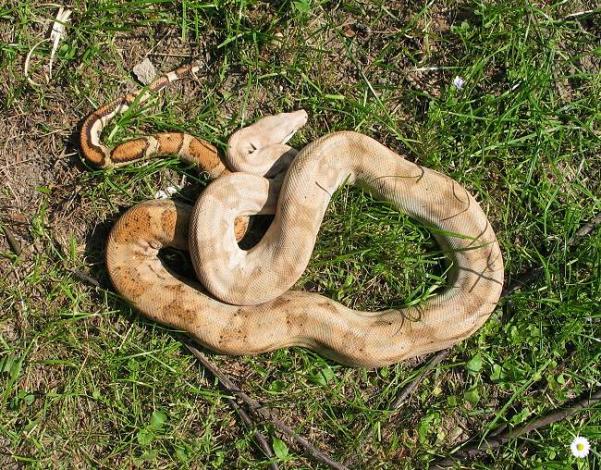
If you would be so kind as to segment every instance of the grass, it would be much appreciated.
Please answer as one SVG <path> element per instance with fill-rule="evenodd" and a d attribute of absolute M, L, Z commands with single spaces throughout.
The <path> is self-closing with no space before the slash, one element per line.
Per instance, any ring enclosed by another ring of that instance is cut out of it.
<path fill-rule="evenodd" d="M 396 414 L 385 411 L 399 390 L 416 375 L 416 361 L 376 370 L 348 369 L 303 349 L 283 350 L 255 357 L 210 356 L 248 392 L 279 412 L 281 418 L 339 461 L 353 457 L 357 468 L 422 468 L 472 435 L 478 440 L 552 409 L 601 382 L 601 236 L 598 230 L 573 247 L 566 242 L 601 209 L 600 107 L 601 21 L 599 11 L 569 16 L 595 8 L 594 1 L 543 1 L 329 2 L 310 0 L 271 2 L 233 0 L 208 2 L 141 0 L 78 1 L 49 84 L 32 88 L 22 74 L 26 52 L 47 34 L 55 9 L 40 1 L 9 0 L 0 6 L 0 152 L 2 225 L 14 232 L 24 249 L 19 257 L 0 241 L 0 460 L 3 468 L 22 465 L 46 467 L 264 468 L 268 466 L 213 379 L 205 375 L 169 330 L 141 318 L 111 291 L 101 254 L 108 229 L 122 211 L 186 175 L 189 183 L 179 197 L 192 202 L 205 181 L 174 158 L 106 172 L 94 171 L 81 165 L 76 142 L 79 120 L 96 107 L 138 86 L 128 71 L 148 53 L 163 72 L 197 57 L 206 65 L 198 82 L 179 84 L 145 108 L 120 119 L 109 132 L 112 142 L 153 131 L 181 129 L 223 146 L 230 132 L 264 114 L 305 107 L 311 120 L 292 142 L 299 147 L 329 131 L 352 129 L 371 135 L 411 160 L 451 175 L 477 196 L 495 228 L 503 250 L 508 281 L 531 266 L 544 266 L 544 277 L 504 300 L 483 328 L 469 340 L 454 347 L 450 356 L 424 381 L 411 401 Z M 310 266 L 297 286 L 321 292 L 352 307 L 376 309 L 418 300 L 445 280 L 442 260 L 429 231 L 356 189 L 342 189 L 336 194 L 324 222 Z M 601 410 L 597 407 L 506 445 L 470 467 L 598 468 L 600 464 Z M 316 464 L 281 443 L 270 427 L 260 427 L 276 447 L 282 468 L 312 468 Z M 594 449 L 586 460 L 575 461 L 567 446 L 577 434 L 590 438 Z M 38 79 L 49 52 L 45 43 L 33 54 L 32 71 Z M 71 273 L 76 269 L 100 278 L 103 288 L 88 287 Z M 461 91 L 451 86 L 455 75 L 466 79 Z"/>

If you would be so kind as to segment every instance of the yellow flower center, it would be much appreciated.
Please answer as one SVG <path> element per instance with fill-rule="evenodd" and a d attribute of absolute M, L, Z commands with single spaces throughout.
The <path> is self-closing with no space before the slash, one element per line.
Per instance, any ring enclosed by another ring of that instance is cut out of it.
<path fill-rule="evenodd" d="M 583 451 L 584 449 L 584 444 L 582 443 L 578 443 L 576 446 L 577 450 L 579 451 Z"/>

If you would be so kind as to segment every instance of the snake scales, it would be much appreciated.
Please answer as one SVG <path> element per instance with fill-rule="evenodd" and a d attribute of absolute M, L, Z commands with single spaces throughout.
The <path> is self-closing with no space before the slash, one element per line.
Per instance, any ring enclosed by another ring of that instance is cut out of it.
<path fill-rule="evenodd" d="M 256 354 L 290 346 L 305 346 L 346 365 L 376 367 L 446 348 L 472 335 L 490 315 L 498 302 L 503 282 L 503 261 L 495 233 L 477 201 L 456 181 L 433 170 L 413 164 L 371 138 L 355 132 L 337 132 L 318 139 L 297 152 L 285 143 L 306 120 L 304 111 L 266 117 L 231 136 L 227 154 L 222 160 L 213 145 L 183 133 L 165 133 L 134 139 L 110 149 L 101 143 L 100 134 L 111 118 L 127 109 L 136 100 L 145 100 L 149 92 L 158 90 L 199 69 L 188 65 L 169 73 L 152 83 L 142 95 L 130 94 L 93 112 L 82 125 L 81 146 L 85 158 L 96 167 L 109 167 L 166 154 L 176 154 L 216 178 L 201 195 L 194 208 L 175 201 L 151 201 L 136 205 L 117 221 L 109 236 L 105 260 L 115 288 L 138 310 L 153 320 L 184 330 L 206 347 L 226 354 Z M 307 266 L 324 213 L 334 191 L 342 184 L 361 184 L 403 212 L 434 229 L 435 236 L 451 265 L 447 289 L 422 303 L 405 309 L 367 312 L 353 310 L 319 294 L 289 290 Z M 169 270 L 158 257 L 159 249 L 166 247 L 189 250 L 201 285 Z M 274 220 L 259 244 L 244 251 L 236 243 L 246 229 L 246 216 L 258 213 L 275 213 Z"/>

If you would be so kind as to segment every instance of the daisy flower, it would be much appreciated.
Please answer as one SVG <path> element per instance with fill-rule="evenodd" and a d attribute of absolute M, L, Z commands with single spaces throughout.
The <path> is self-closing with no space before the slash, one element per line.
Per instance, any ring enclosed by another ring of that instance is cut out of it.
<path fill-rule="evenodd" d="M 590 445 L 589 441 L 584 437 L 578 436 L 575 437 L 570 446 L 571 451 L 572 455 L 578 458 L 585 458 L 588 454 L 590 449 Z"/>

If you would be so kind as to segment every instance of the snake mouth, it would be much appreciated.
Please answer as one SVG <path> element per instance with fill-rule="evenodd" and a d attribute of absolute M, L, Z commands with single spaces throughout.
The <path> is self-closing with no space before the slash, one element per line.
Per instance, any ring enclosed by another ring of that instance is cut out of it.
<path fill-rule="evenodd" d="M 297 127 L 296 127 L 287 135 L 282 139 L 281 144 L 286 144 L 294 135 L 298 130 L 301 127 L 299 126 Z"/>
<path fill-rule="evenodd" d="M 308 117 L 307 112 L 303 110 L 299 110 L 289 114 L 296 115 L 300 114 L 303 116 L 297 120 L 296 124 L 292 127 L 291 131 L 281 140 L 281 144 L 286 144 L 296 133 L 300 129 L 307 123 Z"/>

